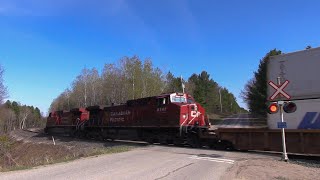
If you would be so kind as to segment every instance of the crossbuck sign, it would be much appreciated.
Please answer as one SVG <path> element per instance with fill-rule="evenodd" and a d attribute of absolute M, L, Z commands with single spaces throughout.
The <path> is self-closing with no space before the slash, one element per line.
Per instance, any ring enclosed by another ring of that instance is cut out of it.
<path fill-rule="evenodd" d="M 268 84 L 273 88 L 276 90 L 273 95 L 268 99 L 273 100 L 279 95 L 281 95 L 288 99 L 292 98 L 290 96 L 290 95 L 285 92 L 284 89 L 289 83 L 289 82 L 287 79 L 283 84 L 277 85 L 271 81 L 270 80 Z"/>

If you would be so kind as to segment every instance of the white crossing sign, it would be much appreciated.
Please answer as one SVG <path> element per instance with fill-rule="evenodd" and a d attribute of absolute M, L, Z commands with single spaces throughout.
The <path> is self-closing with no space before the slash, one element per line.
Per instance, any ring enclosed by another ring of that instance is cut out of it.
<path fill-rule="evenodd" d="M 291 98 L 289 94 L 284 91 L 284 89 L 289 83 L 289 82 L 287 79 L 283 84 L 279 85 L 277 85 L 271 81 L 270 80 L 268 84 L 273 88 L 276 90 L 272 96 L 270 96 L 270 98 L 268 99 L 273 100 L 279 95 L 283 95 L 285 98 L 289 99 Z"/>

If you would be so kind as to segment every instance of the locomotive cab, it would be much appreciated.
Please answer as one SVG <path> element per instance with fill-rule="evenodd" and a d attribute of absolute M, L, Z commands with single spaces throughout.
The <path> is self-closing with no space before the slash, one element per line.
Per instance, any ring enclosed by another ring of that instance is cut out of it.
<path fill-rule="evenodd" d="M 196 103 L 194 99 L 191 95 L 184 93 L 170 93 L 172 94 L 168 94 L 161 96 L 157 97 L 157 110 L 158 116 L 162 117 L 166 117 L 169 119 L 173 118 L 179 120 L 178 124 L 181 127 L 195 126 L 202 127 L 209 127 L 209 123 L 207 119 L 204 117 L 206 117 L 204 108 L 198 103 Z M 171 114 L 163 115 L 167 113 L 172 113 L 172 116 L 169 115 Z M 173 116 L 180 116 L 178 117 L 171 117 Z M 179 111 L 179 113 L 175 112 Z"/>
<path fill-rule="evenodd" d="M 181 104 L 180 109 L 180 126 L 193 126 L 206 127 L 210 125 L 205 117 L 205 111 L 203 107 L 198 103 L 196 103 L 194 99 L 191 95 L 187 94 L 180 93 L 176 93 L 174 94 L 170 94 L 170 98 L 173 103 L 176 103 Z"/>

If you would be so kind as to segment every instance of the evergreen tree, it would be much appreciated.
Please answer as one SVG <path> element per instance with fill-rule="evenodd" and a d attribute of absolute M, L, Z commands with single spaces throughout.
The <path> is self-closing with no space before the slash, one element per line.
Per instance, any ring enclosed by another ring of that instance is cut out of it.
<path fill-rule="evenodd" d="M 208 113 L 221 113 L 221 108 L 223 114 L 229 114 L 236 113 L 242 111 L 236 101 L 236 99 L 232 93 L 231 93 L 225 88 L 220 87 L 213 79 L 211 79 L 209 74 L 205 71 L 198 75 L 194 74 L 189 78 L 188 83 L 188 84 L 192 84 L 194 85 L 194 89 L 192 93 L 195 100 L 199 103 L 205 108 Z M 219 89 L 221 93 L 221 101 L 222 103 L 220 105 L 220 98 Z"/>
<path fill-rule="evenodd" d="M 35 116 L 37 119 L 41 119 L 41 113 L 39 108 L 37 106 L 34 111 Z"/>
<path fill-rule="evenodd" d="M 166 83 L 165 92 L 167 93 L 178 92 L 182 92 L 182 88 L 181 79 L 180 77 L 176 77 L 169 71 L 166 76 Z"/>
<path fill-rule="evenodd" d="M 269 52 L 266 55 L 260 62 L 258 70 L 254 73 L 254 77 L 250 80 L 246 84 L 241 96 L 247 104 L 249 109 L 251 113 L 259 115 L 266 116 L 267 102 L 267 63 L 269 60 L 271 56 L 277 55 L 281 54 L 281 50 L 274 49 Z"/>
<path fill-rule="evenodd" d="M 17 117 L 20 115 L 20 110 L 19 106 L 21 106 L 15 101 L 13 101 L 12 104 L 12 109 Z"/>
<path fill-rule="evenodd" d="M 12 108 L 12 104 L 10 100 L 8 100 L 5 102 L 5 106 L 8 108 Z"/>

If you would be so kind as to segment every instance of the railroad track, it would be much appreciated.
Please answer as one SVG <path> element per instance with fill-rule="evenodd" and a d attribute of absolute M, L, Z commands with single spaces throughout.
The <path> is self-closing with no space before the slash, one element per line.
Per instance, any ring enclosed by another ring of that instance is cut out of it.
<path fill-rule="evenodd" d="M 25 131 L 35 133 L 40 133 L 41 131 L 41 129 L 35 128 L 33 129 L 23 129 L 23 131 Z"/>

